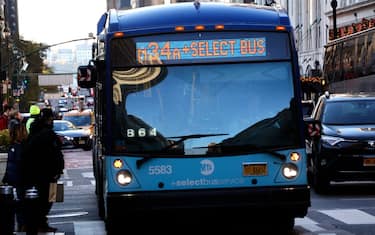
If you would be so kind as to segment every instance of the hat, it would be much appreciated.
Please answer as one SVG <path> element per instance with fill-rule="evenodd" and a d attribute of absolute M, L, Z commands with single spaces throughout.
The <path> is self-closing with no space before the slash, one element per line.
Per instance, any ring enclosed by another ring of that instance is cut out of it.
<path fill-rule="evenodd" d="M 43 108 L 40 112 L 41 118 L 47 119 L 46 118 L 54 117 L 52 109 L 48 108 Z"/>
<path fill-rule="evenodd" d="M 40 114 L 40 110 L 39 106 L 35 105 L 31 105 L 29 111 L 31 116 L 32 115 L 38 115 Z"/>

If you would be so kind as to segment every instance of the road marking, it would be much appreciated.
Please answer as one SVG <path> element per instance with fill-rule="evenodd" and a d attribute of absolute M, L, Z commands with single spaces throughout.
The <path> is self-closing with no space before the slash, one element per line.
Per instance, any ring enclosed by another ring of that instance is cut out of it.
<path fill-rule="evenodd" d="M 92 171 L 90 172 L 85 172 L 81 173 L 84 178 L 94 178 L 93 172 Z"/>
<path fill-rule="evenodd" d="M 307 217 L 303 217 L 305 218 L 296 218 L 295 221 L 295 225 L 298 226 L 302 227 L 306 230 L 310 231 L 311 232 L 323 231 L 326 230 L 316 225 L 319 224 L 315 221 Z"/>
<path fill-rule="evenodd" d="M 66 179 L 70 179 L 70 177 L 68 173 L 67 169 L 64 169 L 63 172 L 63 174 L 61 178 Z"/>
<path fill-rule="evenodd" d="M 66 182 L 66 186 L 69 187 L 73 186 L 73 181 L 64 181 Z"/>
<path fill-rule="evenodd" d="M 375 200 L 375 197 L 368 197 L 364 198 L 343 198 L 337 200 L 348 201 L 371 201 Z"/>
<path fill-rule="evenodd" d="M 360 224 L 375 224 L 375 216 L 372 215 L 357 209 L 336 209 L 332 210 L 318 210 L 318 211 L 327 215 L 346 224 L 353 224 L 351 225 Z"/>
<path fill-rule="evenodd" d="M 79 216 L 88 215 L 88 212 L 83 211 L 81 212 L 71 212 L 58 214 L 48 215 L 47 218 L 59 218 L 72 217 Z"/>
<path fill-rule="evenodd" d="M 95 180 L 91 180 L 90 183 L 91 181 L 91 185 L 95 186 L 96 184 Z"/>
<path fill-rule="evenodd" d="M 79 207 L 75 208 L 61 208 L 57 209 L 53 208 L 52 207 L 51 212 L 59 212 L 74 211 L 81 211 L 85 209 L 81 208 L 78 208 Z"/>
<path fill-rule="evenodd" d="M 95 235 L 105 235 L 105 226 L 103 221 L 84 221 L 80 222 L 74 222 L 74 227 L 75 235 L 88 235 L 86 234 Z"/>

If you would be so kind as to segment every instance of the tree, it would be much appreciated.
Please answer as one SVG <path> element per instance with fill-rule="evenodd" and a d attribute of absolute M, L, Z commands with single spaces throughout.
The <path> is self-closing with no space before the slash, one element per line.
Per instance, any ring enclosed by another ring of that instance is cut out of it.
<path fill-rule="evenodd" d="M 25 79 L 29 81 L 26 88 L 25 86 L 24 92 L 21 96 L 19 100 L 19 106 L 21 112 L 28 112 L 30 102 L 37 101 L 40 93 L 40 88 L 38 84 L 38 74 L 45 73 L 52 73 L 52 70 L 44 62 L 45 53 L 48 48 L 46 45 L 20 39 L 16 41 L 16 45 L 19 50 L 23 52 L 24 58 L 22 59 L 28 63 L 27 71 L 19 71 L 15 74 L 17 82 L 21 84 Z"/>

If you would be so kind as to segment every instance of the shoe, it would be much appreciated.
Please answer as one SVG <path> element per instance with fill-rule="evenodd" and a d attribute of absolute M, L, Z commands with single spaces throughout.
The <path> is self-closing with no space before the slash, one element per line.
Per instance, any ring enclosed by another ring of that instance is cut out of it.
<path fill-rule="evenodd" d="M 48 225 L 41 227 L 38 228 L 38 232 L 55 232 L 59 229 L 52 227 L 51 227 Z"/>

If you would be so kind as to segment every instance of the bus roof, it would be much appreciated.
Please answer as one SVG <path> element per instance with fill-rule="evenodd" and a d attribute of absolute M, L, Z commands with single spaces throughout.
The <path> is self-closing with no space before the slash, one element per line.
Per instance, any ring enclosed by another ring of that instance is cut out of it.
<path fill-rule="evenodd" d="M 207 2 L 202 2 L 197 5 L 192 2 L 185 2 L 165 5 L 150 6 L 128 10 L 115 10 L 113 9 L 108 12 L 109 16 L 109 25 L 108 32 L 126 31 L 129 34 L 133 33 L 152 32 L 166 32 L 173 31 L 176 26 L 184 26 L 187 31 L 194 29 L 194 25 L 206 25 L 206 30 L 213 29 L 215 25 L 220 24 L 225 25 L 225 29 L 249 29 L 250 24 L 253 29 L 267 29 L 274 30 L 277 25 L 285 26 L 289 31 L 291 27 L 289 18 L 285 11 L 278 8 L 272 7 L 261 6 L 253 4 L 235 4 Z"/>

